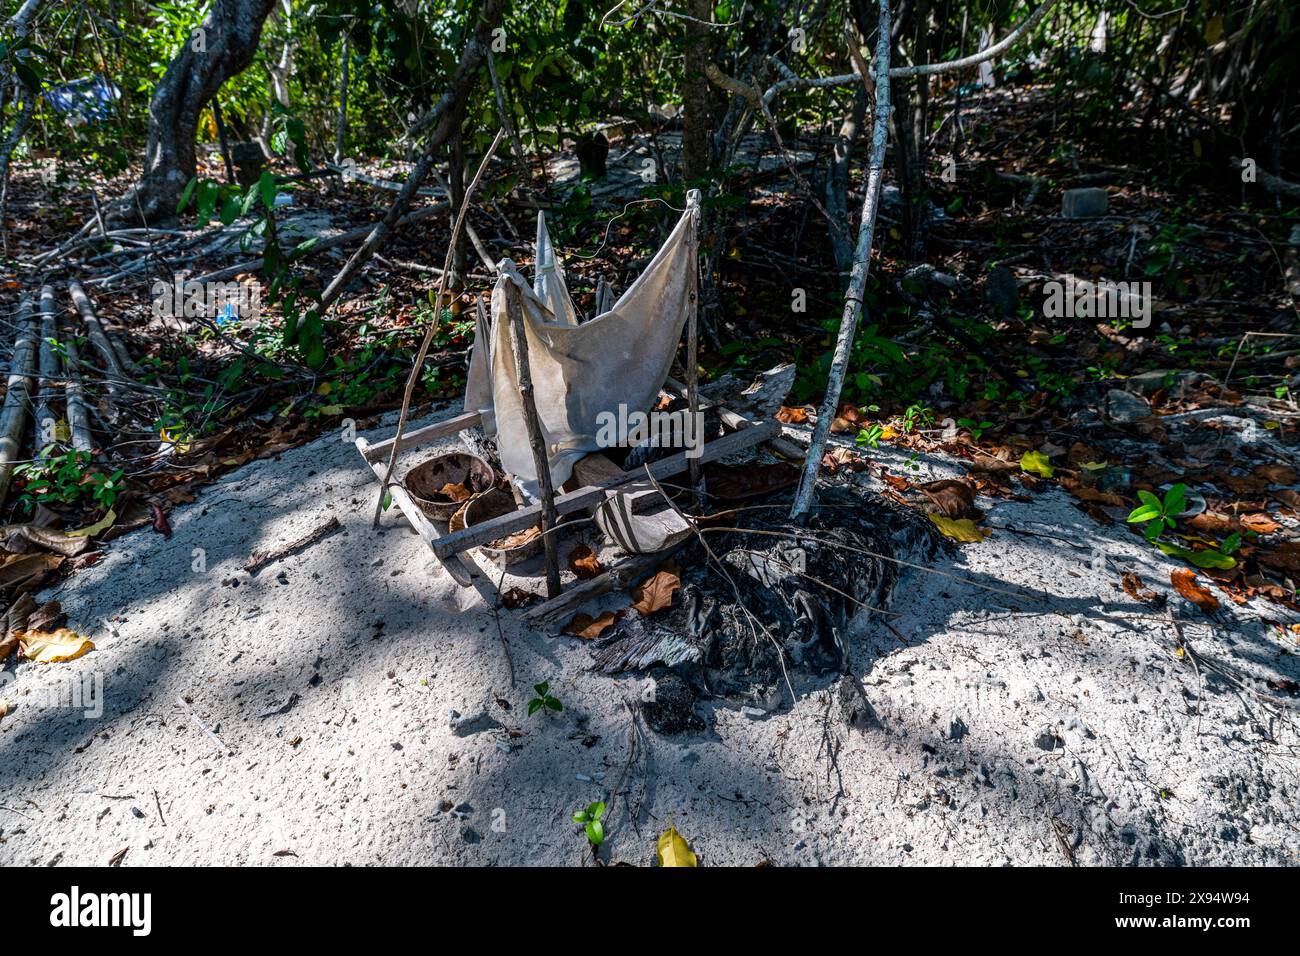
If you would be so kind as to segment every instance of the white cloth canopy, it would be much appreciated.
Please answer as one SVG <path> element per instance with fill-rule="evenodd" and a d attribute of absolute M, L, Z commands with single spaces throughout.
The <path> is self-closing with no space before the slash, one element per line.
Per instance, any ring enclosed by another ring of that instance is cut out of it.
<path fill-rule="evenodd" d="M 539 214 L 535 278 L 531 288 L 510 260 L 502 260 L 491 300 L 490 328 L 478 323 L 469 369 L 465 410 L 482 412 L 485 432 L 496 437 L 502 464 L 520 483 L 526 494 L 537 495 L 537 475 L 525 423 L 506 310 L 506 283 L 514 283 L 520 294 L 534 398 L 546 444 L 552 482 L 556 488 L 569 478 L 575 461 L 602 447 L 597 440 L 600 412 L 617 414 L 622 403 L 629 413 L 650 411 L 670 370 L 695 288 L 699 190 L 690 190 L 682 218 L 647 267 L 609 310 L 580 325 L 543 217 Z"/>

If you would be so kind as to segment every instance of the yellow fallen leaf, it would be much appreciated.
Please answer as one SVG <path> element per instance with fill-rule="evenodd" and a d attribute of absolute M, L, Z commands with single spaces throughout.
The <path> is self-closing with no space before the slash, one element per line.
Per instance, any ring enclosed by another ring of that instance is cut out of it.
<path fill-rule="evenodd" d="M 44 632 L 34 631 L 17 633 L 21 655 L 29 660 L 39 663 L 56 663 L 74 660 L 95 648 L 91 640 L 67 628 L 61 628 L 53 632 Z"/>
<path fill-rule="evenodd" d="M 953 519 L 934 514 L 928 514 L 929 518 L 945 536 L 962 543 L 977 543 L 982 541 L 992 533 L 990 529 L 978 528 L 971 519 Z"/>
<path fill-rule="evenodd" d="M 670 824 L 670 828 L 659 837 L 657 848 L 657 854 L 659 866 L 664 867 L 685 867 L 698 868 L 698 863 L 696 857 L 686 841 L 676 829 Z"/>
<path fill-rule="evenodd" d="M 100 521 L 86 527 L 72 531 L 66 533 L 68 537 L 92 537 L 101 533 L 110 528 L 116 519 L 116 514 L 114 510 L 110 509 Z"/>
<path fill-rule="evenodd" d="M 159 434 L 160 438 L 162 442 L 173 446 L 176 454 L 184 454 L 190 450 L 190 443 L 186 441 L 182 441 L 183 434 L 179 429 L 171 430 L 173 429 L 161 428 Z"/>
<path fill-rule="evenodd" d="M 1054 474 L 1054 469 L 1050 464 L 1047 456 L 1041 452 L 1033 451 L 1027 451 L 1022 456 L 1020 463 L 1021 468 L 1026 472 L 1040 475 L 1045 478 L 1051 478 Z"/>
<path fill-rule="evenodd" d="M 53 432 L 53 437 L 56 442 L 65 443 L 69 442 L 71 438 L 71 431 L 69 423 L 65 420 L 61 419 L 54 423 Z"/>
<path fill-rule="evenodd" d="M 878 437 L 879 440 L 888 441 L 897 438 L 901 433 L 891 425 L 885 425 L 882 429 Z"/>
<path fill-rule="evenodd" d="M 321 415 L 330 416 L 341 415 L 344 411 L 344 405 L 335 404 L 333 405 L 322 406 L 319 410 Z"/>

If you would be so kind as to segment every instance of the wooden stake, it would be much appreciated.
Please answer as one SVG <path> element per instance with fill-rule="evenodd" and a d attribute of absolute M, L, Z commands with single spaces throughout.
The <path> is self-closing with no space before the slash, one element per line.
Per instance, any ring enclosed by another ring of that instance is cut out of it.
<path fill-rule="evenodd" d="M 395 466 L 397 452 L 400 447 L 415 387 L 423 371 L 423 367 L 435 332 L 441 324 L 440 319 L 455 250 L 471 199 L 481 178 L 504 135 L 504 131 L 500 129 L 484 156 L 474 177 L 463 196 L 460 209 L 456 211 L 435 301 L 438 312 L 429 322 L 405 386 L 397 427 L 386 468 L 382 473 L 380 495 L 376 505 L 372 526 L 378 527 Z"/>
<path fill-rule="evenodd" d="M 879 35 L 876 52 L 875 117 L 864 204 L 850 281 L 829 373 L 826 391 L 817 420 L 790 516 L 793 521 L 803 521 L 811 508 L 824 447 L 837 409 L 846 370 L 858 326 L 866 283 L 883 175 L 890 114 L 890 14 L 888 0 L 879 0 Z"/>
<path fill-rule="evenodd" d="M 555 498 L 545 441 L 535 403 L 528 353 L 528 348 L 519 291 L 513 282 L 506 282 L 505 289 L 507 314 L 510 321 L 513 357 L 517 371 L 524 416 L 538 479 L 542 510 L 542 530 L 544 541 L 548 600 L 556 598 L 560 592 L 559 560 L 557 543 L 551 531 L 556 525 Z"/>
<path fill-rule="evenodd" d="M 695 440 L 702 443 L 704 438 L 699 412 L 698 377 L 698 332 L 697 328 L 699 269 L 696 251 L 698 237 L 693 237 L 690 246 L 691 277 L 688 298 L 686 389 L 688 402 L 688 411 Z M 689 476 L 694 495 L 694 505 L 697 513 L 702 513 L 705 502 L 705 494 L 702 482 L 699 456 L 689 458 Z"/>

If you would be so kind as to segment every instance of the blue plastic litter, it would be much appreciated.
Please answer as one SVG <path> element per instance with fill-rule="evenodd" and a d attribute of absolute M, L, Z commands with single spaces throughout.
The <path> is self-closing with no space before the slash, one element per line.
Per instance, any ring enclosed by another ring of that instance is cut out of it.
<path fill-rule="evenodd" d="M 121 98 L 121 91 L 115 84 L 101 76 L 90 76 L 47 89 L 44 94 L 53 109 L 66 116 L 68 122 L 75 125 L 106 120 L 113 115 L 115 101 Z"/>

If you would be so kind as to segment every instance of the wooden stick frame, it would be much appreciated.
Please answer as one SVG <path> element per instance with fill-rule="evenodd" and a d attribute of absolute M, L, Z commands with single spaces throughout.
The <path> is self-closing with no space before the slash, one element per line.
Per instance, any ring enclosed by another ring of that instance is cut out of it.
<path fill-rule="evenodd" d="M 609 473 L 599 480 L 558 496 L 551 485 L 543 438 L 531 388 L 526 340 L 517 288 L 507 288 L 507 318 L 510 322 L 515 360 L 520 372 L 526 422 L 539 476 L 541 502 L 446 535 L 422 512 L 399 481 L 388 485 L 393 501 L 455 581 L 463 587 L 473 586 L 475 562 L 465 552 L 536 524 L 541 520 L 545 537 L 548 601 L 529 612 L 534 619 L 608 590 L 605 585 L 631 578 L 665 554 L 632 556 L 595 579 L 580 584 L 568 596 L 560 593 L 557 544 L 552 533 L 560 516 L 599 505 L 621 487 L 652 477 L 658 481 L 687 472 L 698 501 L 702 494 L 700 468 L 705 462 L 741 452 L 773 439 L 779 440 L 779 421 L 753 421 L 728 411 L 723 422 L 736 430 L 702 445 L 647 464 L 642 470 Z M 386 471 L 383 461 L 396 453 L 427 444 L 481 424 L 480 412 L 467 412 L 396 437 L 373 443 L 359 436 L 355 446 L 382 484 Z M 693 273 L 689 290 L 685 390 L 690 414 L 695 415 L 700 407 L 697 377 L 698 355 L 697 325 L 698 285 L 697 238 L 691 243 Z"/>

